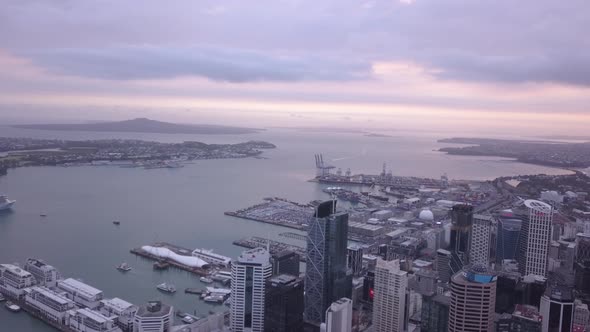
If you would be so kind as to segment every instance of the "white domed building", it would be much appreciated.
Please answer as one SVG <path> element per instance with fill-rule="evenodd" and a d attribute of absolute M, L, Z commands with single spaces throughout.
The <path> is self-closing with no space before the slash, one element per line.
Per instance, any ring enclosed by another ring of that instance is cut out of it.
<path fill-rule="evenodd" d="M 434 221 L 434 215 L 432 211 L 428 209 L 423 209 L 419 214 L 419 215 L 418 219 L 422 221 L 426 221 L 430 222 Z"/>

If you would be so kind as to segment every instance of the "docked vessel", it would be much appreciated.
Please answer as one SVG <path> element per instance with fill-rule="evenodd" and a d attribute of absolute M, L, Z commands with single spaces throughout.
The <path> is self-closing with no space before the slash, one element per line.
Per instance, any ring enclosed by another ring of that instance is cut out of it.
<path fill-rule="evenodd" d="M 208 295 L 210 296 L 205 296 L 203 300 L 206 302 L 220 304 L 224 302 L 224 297 L 220 295 Z"/>
<path fill-rule="evenodd" d="M 0 195 L 0 211 L 2 210 L 6 210 L 12 208 L 12 207 L 16 201 L 14 200 L 9 200 L 7 196 L 3 195 Z"/>
<path fill-rule="evenodd" d="M 7 301 L 5 304 L 5 306 L 9 311 L 14 312 L 18 312 L 22 309 L 19 306 L 10 301 Z"/>
<path fill-rule="evenodd" d="M 205 277 L 201 277 L 200 280 L 201 282 L 209 284 L 214 282 L 213 281 L 211 278 Z"/>
<path fill-rule="evenodd" d="M 6 300 L 6 299 L 0 292 L 0 302 L 2 302 Z"/>
<path fill-rule="evenodd" d="M 127 272 L 131 270 L 132 268 L 125 262 L 122 263 L 118 266 L 117 267 L 118 270 L 123 272 Z"/>
<path fill-rule="evenodd" d="M 163 291 L 163 292 L 174 293 L 176 292 L 176 289 L 174 285 L 170 284 L 168 284 L 164 282 L 164 283 L 157 285 L 157 289 Z"/>

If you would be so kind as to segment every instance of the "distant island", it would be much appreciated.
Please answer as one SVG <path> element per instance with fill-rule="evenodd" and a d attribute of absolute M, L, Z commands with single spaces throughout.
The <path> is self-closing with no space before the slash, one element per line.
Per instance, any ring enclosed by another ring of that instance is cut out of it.
<path fill-rule="evenodd" d="M 581 168 L 590 167 L 590 143 L 570 143 L 550 141 L 504 140 L 500 139 L 478 138 L 448 138 L 437 141 L 441 143 L 466 144 L 470 146 L 462 147 L 448 147 L 440 148 L 439 151 L 454 155 L 487 156 L 493 156 L 513 158 L 520 162 L 528 163 L 546 166 L 573 168 Z"/>
<path fill-rule="evenodd" d="M 88 123 L 84 124 L 34 124 L 12 125 L 15 128 L 44 130 L 65 131 L 84 131 L 107 132 L 126 132 L 149 133 L 176 134 L 205 134 L 209 135 L 222 134 L 247 134 L 260 132 L 261 129 L 228 126 L 200 124 L 178 124 L 158 121 L 145 118 L 137 118 L 129 120 L 113 122 Z"/>
<path fill-rule="evenodd" d="M 369 137 L 383 138 L 390 137 L 394 137 L 391 135 L 376 133 L 366 133 L 362 136 Z"/>

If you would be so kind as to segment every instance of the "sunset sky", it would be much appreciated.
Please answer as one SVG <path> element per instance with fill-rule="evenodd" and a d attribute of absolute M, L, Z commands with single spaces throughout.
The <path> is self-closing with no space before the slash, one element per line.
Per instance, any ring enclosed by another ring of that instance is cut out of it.
<path fill-rule="evenodd" d="M 0 9 L 0 123 L 73 122 L 126 119 L 143 116 L 165 121 L 260 126 L 309 126 L 327 122 L 337 126 L 357 128 L 458 131 L 468 129 L 483 132 L 570 134 L 589 134 L 590 114 L 590 0 L 551 1 L 547 0 L 324 0 L 201 0 L 154 1 L 150 0 L 3 0 Z"/>

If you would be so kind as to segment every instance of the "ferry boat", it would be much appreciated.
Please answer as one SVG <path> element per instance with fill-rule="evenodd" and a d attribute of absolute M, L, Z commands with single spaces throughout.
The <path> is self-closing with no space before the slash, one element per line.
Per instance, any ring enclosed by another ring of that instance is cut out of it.
<path fill-rule="evenodd" d="M 10 301 L 7 301 L 5 304 L 5 306 L 9 311 L 14 312 L 18 312 L 22 309 L 19 306 Z"/>
<path fill-rule="evenodd" d="M 213 279 L 206 277 L 201 277 L 200 280 L 201 282 L 206 283 L 208 284 L 213 283 Z"/>
<path fill-rule="evenodd" d="M 12 207 L 16 201 L 14 200 L 9 200 L 7 196 L 3 195 L 0 195 L 0 211 L 2 210 L 6 210 L 12 208 Z"/>
<path fill-rule="evenodd" d="M 131 270 L 132 268 L 125 262 L 122 263 L 118 266 L 117 267 L 118 270 L 123 272 L 127 272 Z"/>
<path fill-rule="evenodd" d="M 157 289 L 163 291 L 163 292 L 174 293 L 176 292 L 176 289 L 174 285 L 170 284 L 168 284 L 164 282 L 164 283 L 157 285 Z"/>

